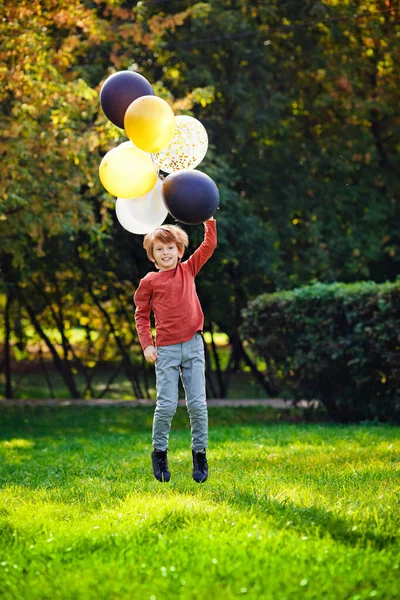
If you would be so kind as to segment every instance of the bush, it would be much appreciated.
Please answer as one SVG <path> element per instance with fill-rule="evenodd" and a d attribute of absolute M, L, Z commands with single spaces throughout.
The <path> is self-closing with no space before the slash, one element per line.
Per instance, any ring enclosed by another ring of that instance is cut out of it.
<path fill-rule="evenodd" d="M 251 302 L 243 312 L 242 339 L 251 344 L 255 353 L 266 361 L 268 379 L 279 393 L 290 393 L 296 399 L 319 399 L 325 406 L 330 417 L 341 421 L 378 419 L 383 420 L 399 420 L 400 392 L 400 279 L 393 283 L 377 284 L 373 282 L 361 282 L 353 284 L 315 284 L 288 292 L 261 295 Z"/>

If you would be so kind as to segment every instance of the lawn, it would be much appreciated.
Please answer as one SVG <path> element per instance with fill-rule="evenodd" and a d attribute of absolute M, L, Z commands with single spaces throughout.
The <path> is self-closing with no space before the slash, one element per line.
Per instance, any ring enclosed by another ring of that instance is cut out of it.
<path fill-rule="evenodd" d="M 177 409 L 170 441 L 171 484 L 161 484 L 153 478 L 150 465 L 152 409 L 141 407 L 63 407 L 2 407 L 0 433 L 0 597 L 4 600 L 56 599 L 203 600 L 243 598 L 277 600 L 301 599 L 332 600 L 396 599 L 400 597 L 400 491 L 399 470 L 400 428 L 369 424 L 341 426 L 324 423 L 284 423 L 271 408 L 210 408 L 210 480 L 200 485 L 191 480 L 188 417 L 184 408 Z"/>

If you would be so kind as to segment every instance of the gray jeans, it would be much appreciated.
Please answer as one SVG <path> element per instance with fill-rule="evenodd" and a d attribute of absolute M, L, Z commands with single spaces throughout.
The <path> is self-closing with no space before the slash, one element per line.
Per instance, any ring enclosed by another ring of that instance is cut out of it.
<path fill-rule="evenodd" d="M 192 440 L 192 449 L 199 452 L 208 446 L 208 417 L 205 386 L 205 365 L 203 340 L 200 333 L 196 333 L 188 342 L 166 346 L 157 347 L 156 374 L 157 402 L 153 420 L 152 441 L 153 447 L 159 450 L 167 450 L 169 434 L 173 417 L 176 411 L 178 403 L 178 391 L 179 377 L 181 377 L 185 393 L 185 398 L 190 420 Z"/>

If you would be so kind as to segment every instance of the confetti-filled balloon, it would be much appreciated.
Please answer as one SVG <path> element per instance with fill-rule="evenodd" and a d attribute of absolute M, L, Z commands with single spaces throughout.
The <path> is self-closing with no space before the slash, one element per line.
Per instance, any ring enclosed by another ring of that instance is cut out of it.
<path fill-rule="evenodd" d="M 161 196 L 162 182 L 158 178 L 156 184 L 151 191 L 139 198 L 129 199 L 118 198 L 116 202 L 116 215 L 119 222 L 123 228 L 132 233 L 137 234 L 145 234 L 162 224 L 166 218 L 168 213 Z"/>
<path fill-rule="evenodd" d="M 145 194 L 154 187 L 157 179 L 157 172 L 150 155 L 133 146 L 130 147 L 124 143 L 119 147 L 115 148 L 108 152 L 103 158 L 100 164 L 99 171 L 100 180 L 105 189 L 114 196 L 125 198 L 132 198 L 139 197 Z"/>
<path fill-rule="evenodd" d="M 173 137 L 170 143 L 163 149 L 154 155 L 154 159 L 158 168 L 166 173 L 170 173 L 187 169 L 194 169 L 203 160 L 208 148 L 208 136 L 205 128 L 202 123 L 193 117 L 184 115 L 175 116 L 175 128 Z"/>

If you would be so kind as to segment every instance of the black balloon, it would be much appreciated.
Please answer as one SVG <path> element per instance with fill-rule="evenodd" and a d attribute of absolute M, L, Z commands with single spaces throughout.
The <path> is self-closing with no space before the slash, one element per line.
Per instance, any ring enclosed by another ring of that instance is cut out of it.
<path fill-rule="evenodd" d="M 163 201 L 170 214 L 178 221 L 187 224 L 198 224 L 203 222 L 212 217 L 219 204 L 219 193 L 218 188 L 214 181 L 207 175 L 197 170 L 185 170 L 176 172 L 171 174 L 165 179 L 162 190 Z"/>
<path fill-rule="evenodd" d="M 136 72 L 126 70 L 115 73 L 108 77 L 101 88 L 100 97 L 100 104 L 105 114 L 110 121 L 122 129 L 124 129 L 124 118 L 126 110 L 133 101 L 142 96 L 149 95 L 154 95 L 153 89 L 147 79 Z"/>

